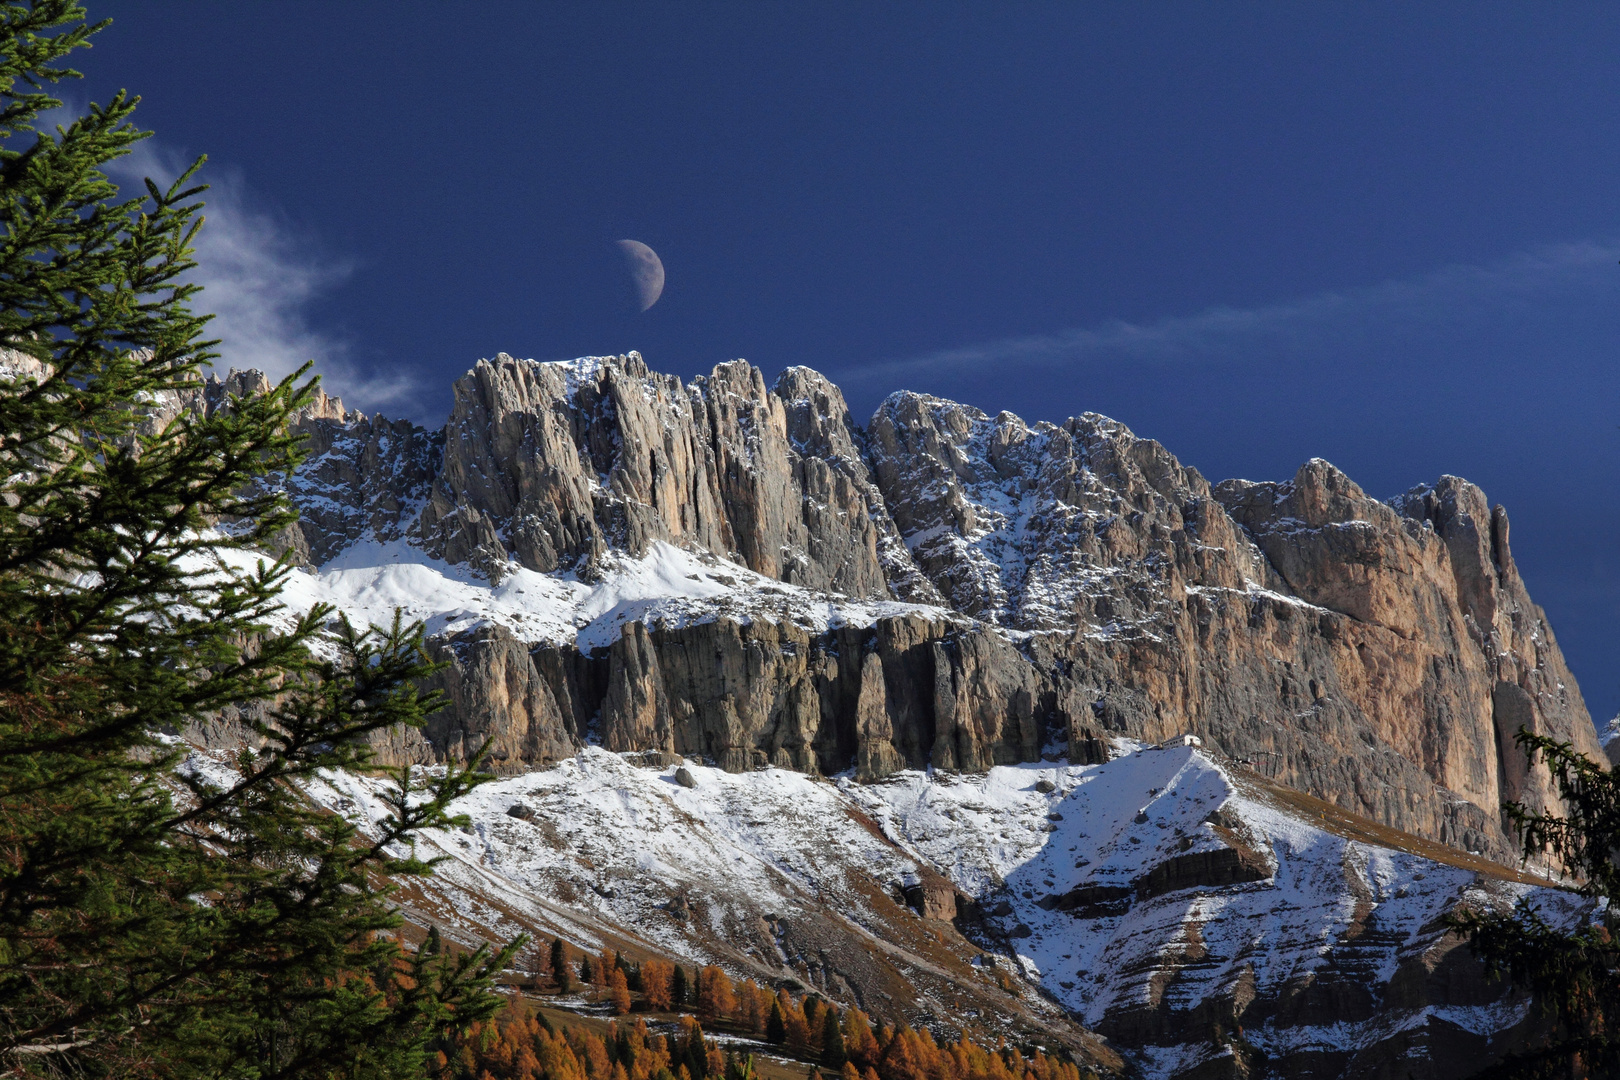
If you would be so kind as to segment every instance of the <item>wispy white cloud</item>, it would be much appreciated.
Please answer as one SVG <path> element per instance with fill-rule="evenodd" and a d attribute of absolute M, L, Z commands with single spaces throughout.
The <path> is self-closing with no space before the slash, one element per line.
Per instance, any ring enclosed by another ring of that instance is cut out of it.
<path fill-rule="evenodd" d="M 350 407 L 409 414 L 419 388 L 408 375 L 371 373 L 356 362 L 349 340 L 313 324 L 309 310 L 322 296 L 341 286 L 353 273 L 352 262 L 323 253 L 319 244 L 255 198 L 240 175 L 209 165 L 198 178 L 211 186 L 204 197 L 206 221 L 196 240 L 196 267 L 190 277 L 204 288 L 195 300 L 196 309 L 214 315 L 207 336 L 221 339 L 219 368 L 256 368 L 277 379 L 313 359 L 327 392 L 341 396 Z M 127 190 L 135 191 L 147 176 L 163 187 L 185 167 L 181 160 L 150 139 L 107 170 Z"/>
<path fill-rule="evenodd" d="M 1137 323 L 1115 320 L 1095 327 L 1065 330 L 1050 334 L 1002 339 L 873 364 L 843 376 L 846 381 L 891 383 L 912 374 L 941 373 L 1011 365 L 1025 368 L 1064 367 L 1101 362 L 1148 364 L 1238 359 L 1248 356 L 1275 356 L 1280 349 L 1308 351 L 1328 337 L 1358 336 L 1395 326 L 1439 328 L 1592 280 L 1597 267 L 1613 276 L 1620 246 L 1586 242 L 1545 247 L 1482 266 L 1453 265 L 1420 275 L 1358 288 L 1327 291 L 1289 302 L 1250 308 L 1215 307 L 1195 315 Z"/>

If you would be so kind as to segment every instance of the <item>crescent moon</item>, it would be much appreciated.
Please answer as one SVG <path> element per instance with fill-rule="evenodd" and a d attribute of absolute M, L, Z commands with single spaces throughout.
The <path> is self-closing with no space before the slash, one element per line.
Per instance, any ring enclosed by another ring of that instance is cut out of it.
<path fill-rule="evenodd" d="M 645 312 L 659 300 L 665 281 L 665 271 L 660 259 L 650 247 L 638 241 L 626 239 L 617 242 L 626 259 L 627 266 L 638 291 L 641 311 Z"/>

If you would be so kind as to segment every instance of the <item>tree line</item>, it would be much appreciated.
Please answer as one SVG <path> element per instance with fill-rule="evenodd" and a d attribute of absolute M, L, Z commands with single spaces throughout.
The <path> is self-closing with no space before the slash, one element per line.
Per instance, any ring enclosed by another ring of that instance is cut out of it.
<path fill-rule="evenodd" d="M 756 1074 L 752 1056 L 727 1051 L 705 1035 L 701 1020 L 682 1015 L 667 1033 L 655 1033 L 642 1016 L 616 1022 L 606 1037 L 572 1024 L 558 1030 L 546 1016 L 515 1000 L 501 1017 L 471 1025 L 453 1051 L 438 1055 L 439 1075 L 447 1080 L 747 1080 Z M 809 996 L 804 1000 L 819 1008 L 823 1032 L 839 1032 L 836 1042 L 821 1032 L 805 1038 L 795 1056 L 812 1061 L 807 1075 L 818 1079 L 822 1069 L 839 1080 L 1083 1080 L 1095 1080 L 1096 1073 L 1037 1049 L 1027 1056 L 1017 1047 L 1001 1042 L 993 1048 L 981 1045 L 965 1034 L 941 1045 L 928 1030 L 901 1025 L 876 1025 L 859 1009 L 840 1010 Z M 826 1053 L 837 1043 L 845 1047 L 841 1063 L 831 1064 Z M 801 1019 L 806 1015 L 802 1006 L 794 1006 Z"/>

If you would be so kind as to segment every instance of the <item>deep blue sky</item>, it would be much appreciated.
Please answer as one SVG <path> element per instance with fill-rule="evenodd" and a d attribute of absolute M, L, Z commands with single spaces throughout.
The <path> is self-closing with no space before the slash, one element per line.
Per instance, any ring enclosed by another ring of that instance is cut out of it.
<path fill-rule="evenodd" d="M 455 375 L 496 350 L 545 359 L 639 348 L 655 367 L 688 375 L 741 355 L 768 371 L 808 363 L 842 383 L 859 418 L 896 387 L 924 390 L 1040 420 L 1099 410 L 1160 441 L 1211 477 L 1284 478 L 1309 456 L 1325 456 L 1383 497 L 1449 471 L 1477 481 L 1513 514 L 1515 552 L 1600 719 L 1620 709 L 1620 367 L 1620 8 L 1608 5 L 1219 4 L 884 5 L 179 4 L 144 1 L 95 4 L 116 22 L 80 62 L 93 98 L 123 86 L 144 96 L 140 118 L 159 135 L 146 165 L 206 151 L 219 188 L 206 268 L 233 358 L 275 367 L 311 354 L 353 402 L 435 423 Z M 640 316 L 612 242 L 626 236 L 656 248 L 669 274 L 663 299 Z"/>

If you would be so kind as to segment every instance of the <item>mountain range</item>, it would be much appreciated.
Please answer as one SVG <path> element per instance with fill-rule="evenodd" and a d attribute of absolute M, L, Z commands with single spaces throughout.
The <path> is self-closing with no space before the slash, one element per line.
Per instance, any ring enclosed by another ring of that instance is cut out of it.
<path fill-rule="evenodd" d="M 1439 920 L 1459 905 L 1509 905 L 1525 897 L 1558 924 L 1595 917 L 1591 904 L 1558 887 L 1556 866 L 1522 866 L 1501 803 L 1557 808 L 1555 789 L 1512 743 L 1521 726 L 1597 757 L 1620 753 L 1620 727 L 1597 733 L 1548 623 L 1513 563 L 1508 515 L 1471 483 L 1449 475 L 1380 501 L 1319 458 L 1282 481 L 1207 480 L 1163 447 L 1096 413 L 1036 425 L 912 391 L 893 394 L 858 425 L 835 384 L 808 368 L 789 368 L 773 382 L 741 360 L 686 383 L 630 355 L 545 363 L 495 356 L 459 378 L 443 429 L 359 414 L 323 394 L 296 420 L 311 454 L 294 475 L 274 477 L 301 511 L 283 546 L 297 564 L 283 595 L 291 611 L 325 601 L 358 622 L 423 619 L 450 704 L 426 725 L 376 740 L 382 762 L 433 767 L 488 749 L 498 778 L 467 799 L 473 829 L 425 839 L 450 862 L 408 909 L 463 939 L 527 930 L 589 946 L 722 965 L 735 974 L 818 992 L 909 1023 L 976 1028 L 1061 1046 L 1102 1070 L 1157 1076 L 1462 1076 L 1522 1041 L 1538 1022 L 1522 996 L 1492 982 Z M 264 389 L 258 372 L 236 372 L 154 407 L 154 421 Z M 376 813 L 377 777 L 338 776 L 311 794 L 342 814 Z M 222 768 L 245 730 L 227 714 L 189 731 L 200 763 Z"/>

